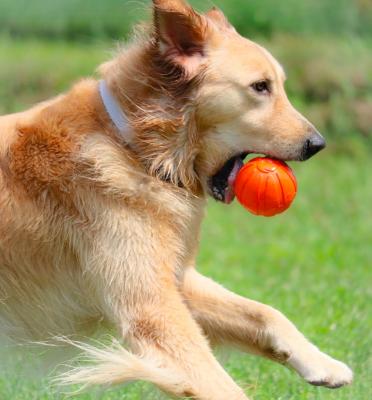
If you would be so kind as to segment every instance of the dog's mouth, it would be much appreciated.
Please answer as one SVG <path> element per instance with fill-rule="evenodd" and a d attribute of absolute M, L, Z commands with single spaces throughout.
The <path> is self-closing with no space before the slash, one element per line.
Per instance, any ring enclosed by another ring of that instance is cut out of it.
<path fill-rule="evenodd" d="M 230 158 L 226 162 L 218 172 L 210 178 L 208 184 L 211 196 L 216 200 L 229 204 L 233 201 L 235 197 L 235 193 L 234 189 L 235 181 L 239 171 L 243 167 L 244 163 L 243 162 L 245 158 L 249 153 L 248 152 L 244 152 Z"/>

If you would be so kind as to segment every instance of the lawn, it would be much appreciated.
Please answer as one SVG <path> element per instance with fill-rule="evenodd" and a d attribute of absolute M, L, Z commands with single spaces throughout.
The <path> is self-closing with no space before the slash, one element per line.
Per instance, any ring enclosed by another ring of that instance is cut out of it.
<path fill-rule="evenodd" d="M 220 355 L 226 367 L 235 379 L 247 387 L 247 392 L 253 400 L 364 400 L 372 398 L 370 379 L 372 372 L 371 344 L 372 320 L 371 276 L 372 250 L 372 189 L 370 173 L 372 169 L 371 140 L 356 134 L 355 139 L 343 140 L 342 151 L 335 135 L 327 149 L 306 163 L 293 165 L 299 184 L 299 192 L 294 204 L 285 214 L 269 219 L 251 216 L 237 204 L 227 207 L 211 201 L 204 225 L 199 262 L 199 269 L 238 293 L 269 304 L 283 311 L 319 347 L 352 366 L 355 372 L 355 383 L 350 387 L 334 391 L 308 386 L 293 373 L 278 365 L 252 356 L 235 353 Z M 0 113 L 20 109 L 36 100 L 40 100 L 67 87 L 67 83 L 79 76 L 90 74 L 98 63 L 108 57 L 105 44 L 91 45 L 55 43 L 49 46 L 33 40 L 25 43 L 0 39 Z M 48 379 L 42 379 L 37 375 L 50 374 L 50 369 L 41 369 L 34 354 L 25 350 L 17 354 L 11 366 L 0 369 L 0 400 L 41 400 L 66 398 L 50 387 Z M 164 398 L 148 384 L 135 384 L 106 391 L 98 390 L 72 397 L 78 400 L 149 400 Z"/>

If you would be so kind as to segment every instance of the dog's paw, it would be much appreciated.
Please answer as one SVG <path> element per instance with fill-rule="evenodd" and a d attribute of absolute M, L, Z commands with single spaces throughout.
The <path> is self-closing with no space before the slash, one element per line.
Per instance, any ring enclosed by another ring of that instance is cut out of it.
<path fill-rule="evenodd" d="M 314 351 L 301 358 L 294 355 L 287 362 L 309 383 L 316 386 L 322 386 L 333 389 L 341 387 L 352 383 L 353 378 L 353 374 L 350 368 L 343 363 L 332 358 L 316 349 Z"/>

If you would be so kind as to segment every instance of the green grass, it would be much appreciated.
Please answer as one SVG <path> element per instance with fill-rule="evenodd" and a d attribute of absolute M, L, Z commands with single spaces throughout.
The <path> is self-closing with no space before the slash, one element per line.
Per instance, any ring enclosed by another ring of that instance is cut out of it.
<path fill-rule="evenodd" d="M 236 378 L 256 385 L 251 392 L 255 399 L 351 399 L 355 400 L 371 398 L 372 390 L 368 380 L 372 372 L 371 343 L 371 275 L 370 271 L 372 255 L 371 238 L 371 211 L 372 191 L 370 175 L 372 164 L 370 159 L 361 155 L 356 158 L 336 155 L 331 151 L 325 152 L 307 163 L 294 165 L 299 184 L 299 192 L 295 203 L 287 213 L 271 219 L 263 219 L 248 215 L 237 205 L 228 210 L 216 205 L 211 205 L 204 229 L 204 243 L 200 257 L 200 265 L 205 272 L 239 293 L 272 305 L 281 310 L 295 322 L 307 336 L 323 349 L 350 364 L 355 371 L 356 378 L 353 386 L 337 392 L 332 392 L 308 387 L 292 374 L 266 362 L 238 356 L 229 364 Z"/>
<path fill-rule="evenodd" d="M 203 237 L 199 259 L 200 270 L 237 292 L 276 307 L 288 315 L 309 338 L 332 355 L 349 363 L 355 371 L 355 383 L 349 388 L 332 391 L 308 386 L 293 373 L 266 360 L 236 353 L 227 358 L 226 367 L 236 380 L 247 386 L 247 392 L 255 400 L 365 400 L 372 397 L 372 391 L 369 383 L 372 372 L 371 345 L 372 337 L 370 271 L 372 257 L 371 234 L 372 216 L 371 212 L 372 190 L 370 173 L 372 166 L 370 137 L 355 134 L 350 128 L 350 139 L 339 141 L 336 125 L 329 125 L 332 135 L 328 149 L 306 163 L 293 165 L 299 182 L 299 193 L 293 206 L 283 215 L 269 219 L 251 216 L 237 204 L 227 207 L 211 202 L 203 229 Z M 61 42 L 13 41 L 3 36 L 0 40 L 0 113 L 18 110 L 66 89 L 73 80 L 93 73 L 96 65 L 109 56 L 106 43 L 92 44 L 68 44 Z M 50 388 L 48 380 L 36 376 L 50 373 L 49 369 L 42 369 L 35 360 L 35 354 L 25 350 L 17 353 L 13 366 L 5 369 L 2 355 L 0 365 L 0 400 L 44 400 L 66 398 Z M 308 51 L 304 52 L 302 40 L 288 40 L 278 37 L 269 42 L 274 50 L 282 53 L 290 68 L 286 73 L 295 80 L 290 84 L 293 94 L 305 88 L 304 75 L 293 68 L 316 51 L 306 42 Z M 107 391 L 97 390 L 74 398 L 80 400 L 149 400 L 163 398 L 150 385 L 136 384 Z M 338 82 L 359 68 L 364 68 L 360 62 L 354 68 L 350 65 L 356 54 L 370 61 L 365 44 L 347 49 L 334 39 L 334 45 L 344 49 L 349 67 L 334 81 Z M 308 93 L 294 99 L 307 113 L 315 103 L 308 103 Z M 353 114 L 342 110 L 342 117 L 349 124 Z M 310 86 L 321 89 L 314 78 Z M 324 99 L 324 107 L 332 100 Z M 321 47 L 323 54 L 327 53 L 326 47 Z"/>
<path fill-rule="evenodd" d="M 369 379 L 372 373 L 371 356 L 371 275 L 370 271 L 372 255 L 371 240 L 371 213 L 372 187 L 369 183 L 372 162 L 365 152 L 353 157 L 335 155 L 331 149 L 303 164 L 293 164 L 299 183 L 299 192 L 294 204 L 285 214 L 269 219 L 251 216 L 237 204 L 228 207 L 211 202 L 204 225 L 199 264 L 200 270 L 242 295 L 267 303 L 281 310 L 312 340 L 324 350 L 350 364 L 355 372 L 355 383 L 350 387 L 334 391 L 309 386 L 291 372 L 280 366 L 256 357 L 232 353 L 225 365 L 234 378 L 248 387 L 247 392 L 255 400 L 351 400 L 365 400 L 372 397 L 372 392 Z M 8 373 L 2 372 L 0 379 L 0 400 L 38 400 L 63 398 L 50 389 L 47 380 L 27 378 L 30 369 L 20 355 L 20 361 Z M 148 385 L 137 384 L 105 392 L 100 391 L 72 397 L 79 400 L 138 400 L 163 398 Z"/>

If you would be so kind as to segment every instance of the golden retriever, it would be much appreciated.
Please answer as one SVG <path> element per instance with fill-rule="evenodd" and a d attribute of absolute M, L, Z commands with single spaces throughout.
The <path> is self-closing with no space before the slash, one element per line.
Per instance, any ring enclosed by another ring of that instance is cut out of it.
<path fill-rule="evenodd" d="M 208 194 L 225 203 L 232 202 L 234 179 L 247 153 L 260 153 L 283 160 L 305 160 L 326 146 L 324 140 L 311 124 L 291 106 L 284 89 L 285 75 L 281 66 L 267 50 L 239 35 L 220 10 L 214 9 L 203 15 L 181 0 L 153 0 L 154 22 L 149 30 L 144 30 L 112 60 L 100 67 L 101 81 L 89 79 L 77 83 L 69 92 L 24 112 L 0 117 L 0 328 L 3 335 L 16 339 L 44 340 L 54 335 L 87 334 L 103 323 L 114 329 L 129 351 L 118 342 L 106 348 L 77 344 L 88 352 L 95 363 L 69 371 L 63 378 L 66 383 L 107 384 L 146 379 L 173 396 L 188 396 L 201 400 L 248 399 L 216 360 L 211 351 L 211 344 L 230 344 L 294 368 L 308 383 L 334 388 L 351 383 L 353 374 L 348 367 L 318 350 L 281 313 L 266 305 L 235 295 L 197 272 L 194 268 L 200 225 Z"/>

